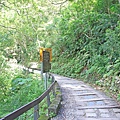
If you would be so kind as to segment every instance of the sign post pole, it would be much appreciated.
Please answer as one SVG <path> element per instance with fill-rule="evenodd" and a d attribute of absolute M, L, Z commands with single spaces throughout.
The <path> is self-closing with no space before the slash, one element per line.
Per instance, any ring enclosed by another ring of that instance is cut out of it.
<path fill-rule="evenodd" d="M 45 88 L 47 91 L 48 85 L 48 73 L 46 71 L 45 76 Z M 47 98 L 47 104 L 49 108 L 50 102 L 50 95 L 48 93 Z"/>
<path fill-rule="evenodd" d="M 45 73 L 44 80 L 45 90 L 47 90 L 48 85 L 47 81 L 48 83 L 48 73 L 51 68 L 51 62 L 50 64 L 52 57 L 52 52 L 51 48 L 45 48 L 47 49 L 43 48 L 40 48 L 40 54 L 41 68 L 41 77 L 43 80 L 43 73 Z M 49 107 L 50 104 L 50 97 L 48 93 L 47 98 L 47 103 Z"/>
<path fill-rule="evenodd" d="M 47 73 L 45 73 L 45 79 L 44 77 L 45 83 L 44 81 L 45 86 L 45 90 L 47 90 Z"/>
<path fill-rule="evenodd" d="M 41 62 L 41 78 L 43 81 L 43 62 Z"/>

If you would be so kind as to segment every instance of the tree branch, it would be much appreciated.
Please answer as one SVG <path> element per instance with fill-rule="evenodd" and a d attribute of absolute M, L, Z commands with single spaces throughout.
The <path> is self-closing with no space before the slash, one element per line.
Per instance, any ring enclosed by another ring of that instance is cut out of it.
<path fill-rule="evenodd" d="M 59 5 L 63 4 L 69 0 L 64 0 L 66 1 L 56 3 L 51 1 L 52 0 L 48 0 L 52 3 L 51 4 L 55 5 Z"/>
<path fill-rule="evenodd" d="M 0 25 L 0 26 L 6 28 L 15 29 L 18 30 L 16 28 L 4 26 L 5 25 Z"/>
<path fill-rule="evenodd" d="M 19 16 L 20 14 L 18 11 L 18 10 L 10 8 L 9 6 L 6 6 L 4 2 L 2 3 L 0 3 L 0 5 L 4 5 L 3 6 L 10 9 L 11 10 L 12 10 L 16 11 Z"/>

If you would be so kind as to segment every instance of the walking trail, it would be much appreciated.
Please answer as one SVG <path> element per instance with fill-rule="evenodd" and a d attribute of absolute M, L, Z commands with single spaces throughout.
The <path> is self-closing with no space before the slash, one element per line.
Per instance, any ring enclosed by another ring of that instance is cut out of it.
<path fill-rule="evenodd" d="M 54 75 L 56 80 L 58 81 L 58 83 L 60 86 L 62 94 L 62 98 L 61 107 L 56 117 L 52 118 L 52 120 L 120 120 L 120 105 L 111 98 L 110 98 L 103 93 L 97 90 L 96 90 L 89 86 L 84 83 L 84 82 L 69 78 L 60 76 L 58 75 Z"/>

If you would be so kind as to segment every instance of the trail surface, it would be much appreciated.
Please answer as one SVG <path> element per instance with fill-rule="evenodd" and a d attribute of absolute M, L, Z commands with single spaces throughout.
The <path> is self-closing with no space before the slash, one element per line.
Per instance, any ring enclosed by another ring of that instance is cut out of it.
<path fill-rule="evenodd" d="M 111 98 L 108 97 L 103 93 L 97 90 L 96 90 L 89 86 L 84 83 L 84 82 L 69 78 L 60 76 L 58 75 L 54 75 L 56 80 L 57 80 L 61 88 L 62 94 L 62 98 L 61 107 L 57 116 L 51 119 L 54 120 L 120 120 L 120 105 Z"/>
<path fill-rule="evenodd" d="M 57 80 L 59 85 L 60 85 L 62 93 L 62 98 L 61 107 L 57 116 L 51 119 L 54 120 L 120 120 L 120 105 L 111 98 L 110 98 L 103 93 L 103 92 L 96 90 L 89 86 L 84 83 L 84 82 L 69 78 L 57 75 L 54 75 L 55 79 L 56 80 Z M 10 63 L 11 69 L 15 69 L 16 68 L 30 70 L 28 71 L 33 72 L 33 70 L 31 69 L 25 68 L 24 66 L 18 65 L 15 63 Z M 34 73 L 39 73 L 40 75 L 40 71 L 36 70 L 34 70 Z"/>

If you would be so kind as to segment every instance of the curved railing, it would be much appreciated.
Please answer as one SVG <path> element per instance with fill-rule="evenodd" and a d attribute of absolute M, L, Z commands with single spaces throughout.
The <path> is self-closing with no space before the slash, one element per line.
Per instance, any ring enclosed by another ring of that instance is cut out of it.
<path fill-rule="evenodd" d="M 34 116 L 34 120 L 38 120 L 39 116 L 40 118 L 39 111 L 39 107 L 38 107 L 40 102 L 46 97 L 47 97 L 47 102 L 50 103 L 51 103 L 50 100 L 50 95 L 49 94 L 52 90 L 55 97 L 55 86 L 57 83 L 54 78 L 55 77 L 51 75 L 53 83 L 52 81 L 52 83 L 48 89 L 40 96 L 36 99 L 29 103 L 14 111 L 3 118 L 1 119 L 0 120 L 13 120 L 17 118 L 21 115 L 26 112 L 32 108 L 34 108 L 34 114 L 33 112 Z"/>

